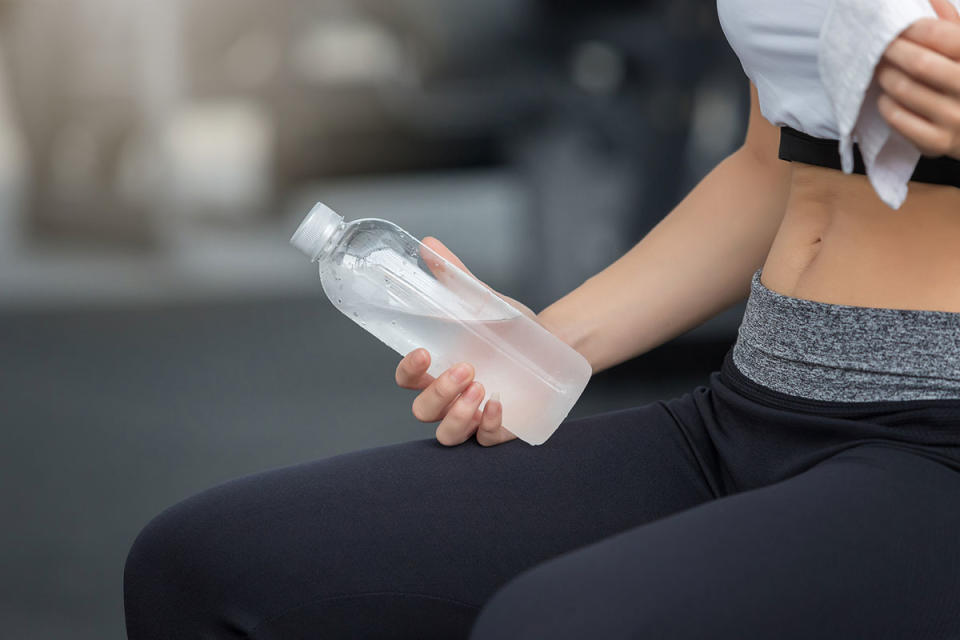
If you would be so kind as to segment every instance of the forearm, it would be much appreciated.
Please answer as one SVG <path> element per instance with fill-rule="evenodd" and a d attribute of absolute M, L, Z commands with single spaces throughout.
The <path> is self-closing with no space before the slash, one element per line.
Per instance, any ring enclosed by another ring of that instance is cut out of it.
<path fill-rule="evenodd" d="M 747 296 L 751 274 L 763 264 L 781 220 L 789 187 L 789 164 L 766 160 L 744 147 L 716 167 L 681 203 L 622 258 L 540 313 L 538 319 L 550 330 L 585 356 L 597 372 L 643 353 L 696 326 Z"/>

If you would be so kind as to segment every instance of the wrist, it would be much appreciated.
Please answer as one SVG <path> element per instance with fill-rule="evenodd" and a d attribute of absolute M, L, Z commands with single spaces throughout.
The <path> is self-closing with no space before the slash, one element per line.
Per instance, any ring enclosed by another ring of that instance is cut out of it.
<path fill-rule="evenodd" d="M 596 370 L 595 364 L 591 359 L 586 348 L 589 332 L 580 323 L 564 314 L 562 308 L 558 307 L 558 303 L 554 303 L 546 308 L 536 315 L 536 319 L 545 329 L 586 358 L 594 370 Z"/>

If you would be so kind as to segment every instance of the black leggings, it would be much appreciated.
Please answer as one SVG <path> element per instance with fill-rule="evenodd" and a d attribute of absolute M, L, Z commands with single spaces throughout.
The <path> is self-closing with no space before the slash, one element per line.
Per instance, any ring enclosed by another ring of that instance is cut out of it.
<path fill-rule="evenodd" d="M 163 512 L 141 533 L 129 555 L 125 575 L 126 619 L 130 640 L 208 638 L 382 638 L 565 639 L 602 638 L 954 639 L 960 637 L 960 400 L 843 403 L 803 400 L 756 385 L 736 369 L 729 353 L 707 384 L 675 399 L 565 423 L 545 445 L 535 448 L 518 441 L 487 449 L 473 441 L 448 449 L 429 439 L 357 452 L 235 480 L 197 495 Z"/>

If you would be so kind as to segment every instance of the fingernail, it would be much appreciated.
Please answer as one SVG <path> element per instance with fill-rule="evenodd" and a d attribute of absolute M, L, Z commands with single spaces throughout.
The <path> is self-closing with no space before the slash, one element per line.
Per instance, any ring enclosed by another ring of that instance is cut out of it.
<path fill-rule="evenodd" d="M 471 401 L 475 401 L 480 399 L 480 388 L 479 384 L 473 383 L 467 388 L 463 394 L 464 399 Z"/>
<path fill-rule="evenodd" d="M 490 397 L 488 401 L 489 402 L 493 402 L 500 403 L 500 393 L 498 392 L 493 392 Z"/>
<path fill-rule="evenodd" d="M 463 382 L 468 378 L 470 371 L 469 365 L 462 363 L 457 365 L 452 369 L 451 374 L 453 378 L 456 382 Z"/>

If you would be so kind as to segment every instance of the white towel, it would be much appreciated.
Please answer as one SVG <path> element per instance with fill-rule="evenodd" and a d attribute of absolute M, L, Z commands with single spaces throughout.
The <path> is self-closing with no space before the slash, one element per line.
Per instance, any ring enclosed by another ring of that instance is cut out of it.
<path fill-rule="evenodd" d="M 820 33 L 819 68 L 822 82 L 832 103 L 840 134 L 840 152 L 843 170 L 850 174 L 854 168 L 853 143 L 859 145 L 871 184 L 881 199 L 893 209 L 899 209 L 907 197 L 908 183 L 922 155 L 919 149 L 888 125 L 876 105 L 881 90 L 872 78 L 884 52 L 901 33 L 920 18 L 937 16 L 928 0 L 833 0 Z M 960 10 L 960 0 L 949 1 Z"/>

